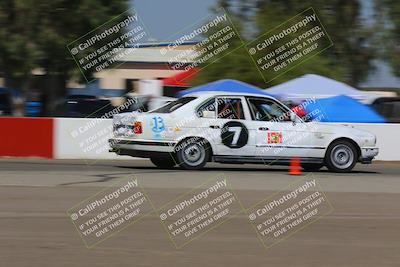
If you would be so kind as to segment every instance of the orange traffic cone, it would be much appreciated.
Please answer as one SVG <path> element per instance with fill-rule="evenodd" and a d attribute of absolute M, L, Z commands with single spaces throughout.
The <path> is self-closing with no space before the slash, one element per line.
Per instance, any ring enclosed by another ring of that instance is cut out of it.
<path fill-rule="evenodd" d="M 300 175 L 302 174 L 302 170 L 300 164 L 300 158 L 298 157 L 293 157 L 291 160 L 291 162 L 289 172 L 290 175 Z"/>

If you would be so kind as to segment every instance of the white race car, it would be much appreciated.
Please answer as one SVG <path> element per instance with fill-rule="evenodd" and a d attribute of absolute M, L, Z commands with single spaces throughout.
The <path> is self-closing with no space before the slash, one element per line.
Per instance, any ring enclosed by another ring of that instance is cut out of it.
<path fill-rule="evenodd" d="M 307 170 L 313 171 L 325 166 L 330 170 L 336 172 L 350 172 L 357 162 L 370 163 L 378 153 L 376 145 L 376 136 L 368 132 L 350 127 L 317 122 L 306 122 L 278 100 L 262 94 L 254 94 L 222 92 L 200 92 L 190 94 L 149 112 L 143 113 L 124 113 L 115 115 L 113 121 L 114 137 L 108 141 L 111 147 L 110 152 L 137 157 L 148 158 L 157 166 L 161 168 L 169 168 L 178 165 L 186 169 L 201 169 L 209 161 L 224 163 L 255 163 L 288 165 L 293 157 L 300 158 L 302 167 Z"/>

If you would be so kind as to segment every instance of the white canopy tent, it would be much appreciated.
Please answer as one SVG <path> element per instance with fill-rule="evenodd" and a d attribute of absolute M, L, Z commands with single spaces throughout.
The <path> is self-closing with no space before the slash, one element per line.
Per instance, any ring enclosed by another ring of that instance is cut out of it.
<path fill-rule="evenodd" d="M 323 76 L 312 74 L 308 74 L 303 76 L 278 85 L 266 89 L 265 92 L 275 96 L 283 100 L 290 100 L 296 102 L 300 102 L 303 100 L 311 98 L 327 98 L 341 95 L 345 95 L 364 103 L 371 102 L 372 99 L 376 98 L 374 95 L 358 90 L 346 84 Z"/>

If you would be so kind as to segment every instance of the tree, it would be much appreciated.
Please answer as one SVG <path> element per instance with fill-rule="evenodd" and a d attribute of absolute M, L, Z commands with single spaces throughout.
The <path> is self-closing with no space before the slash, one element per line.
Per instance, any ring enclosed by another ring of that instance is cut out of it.
<path fill-rule="evenodd" d="M 360 1 L 354 0 L 349 1 L 343 0 L 337 0 L 324 8 L 324 3 L 322 0 L 321 11 L 322 20 L 326 22 L 327 31 L 331 33 L 331 37 L 334 41 L 334 46 L 330 57 L 337 58 L 336 63 L 345 66 L 345 75 L 344 80 L 352 85 L 356 86 L 361 82 L 366 79 L 369 74 L 374 70 L 372 63 L 377 56 L 376 48 L 374 45 L 374 25 L 370 26 L 365 25 L 362 20 L 360 15 L 361 11 Z M 334 15 L 331 14 L 332 10 Z"/>
<path fill-rule="evenodd" d="M 33 69 L 40 70 L 44 75 L 44 88 L 41 88 L 46 96 L 45 107 L 49 111 L 53 110 L 58 98 L 66 96 L 66 81 L 71 78 L 78 77 L 79 70 L 66 47 L 67 44 L 128 9 L 128 0 L 74 0 L 70 1 L 62 0 L 1 0 L 0 5 L 0 71 L 4 74 L 7 87 L 21 88 L 25 94 L 30 90 Z"/>
<path fill-rule="evenodd" d="M 31 75 L 31 71 L 35 66 L 35 59 L 38 55 L 37 51 L 30 40 L 30 36 L 28 33 L 26 18 L 30 12 L 23 2 L 3 1 L 0 4 L 0 72 L 2 72 L 7 87 L 14 88 L 21 88 L 26 89 Z"/>
<path fill-rule="evenodd" d="M 354 0 L 347 1 L 343 0 L 324 1 L 320 0 L 309 1 L 281 0 L 249 0 L 238 3 L 233 1 L 223 0 L 224 5 L 236 19 L 235 21 L 243 36 L 247 38 L 247 42 L 268 31 L 310 7 L 314 8 L 334 43 L 333 47 L 306 61 L 266 85 L 261 79 L 257 69 L 244 48 L 235 52 L 202 70 L 199 81 L 204 82 L 220 77 L 227 77 L 242 80 L 265 87 L 274 85 L 308 73 L 313 73 L 328 76 L 355 85 L 363 81 L 372 69 L 372 61 L 375 55 L 375 51 L 369 39 L 372 34 L 372 30 L 362 26 L 360 19 L 360 6 L 358 1 Z M 254 33 L 249 37 L 248 31 Z"/>
<path fill-rule="evenodd" d="M 400 77 L 400 2 L 393 0 L 375 0 L 375 3 L 378 16 L 376 17 L 379 27 L 377 45 L 380 49 L 381 55 L 380 53 L 381 58 L 388 62 L 392 66 L 393 74 Z"/>

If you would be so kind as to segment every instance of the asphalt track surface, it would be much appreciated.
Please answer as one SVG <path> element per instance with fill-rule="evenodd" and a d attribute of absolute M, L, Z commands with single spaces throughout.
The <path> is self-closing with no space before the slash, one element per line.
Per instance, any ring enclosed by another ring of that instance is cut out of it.
<path fill-rule="evenodd" d="M 302 179 L 309 175 L 317 180 L 333 207 L 332 212 L 271 248 L 264 249 L 244 214 L 236 216 L 180 249 L 176 249 L 169 239 L 156 214 L 151 214 L 91 249 L 86 248 L 66 213 L 72 206 L 117 182 L 128 177 L 136 177 L 149 194 L 155 206 L 159 207 L 203 183 L 210 178 L 225 175 L 246 208 L 282 189 L 300 177 L 288 175 L 287 168 L 251 165 L 231 165 L 209 164 L 203 171 L 187 171 L 179 169 L 164 170 L 156 169 L 149 161 L 135 160 L 129 161 L 33 160 L 2 159 L 0 165 L 0 266 L 29 266 L 33 267 L 60 266 L 347 266 L 400 266 L 400 163 L 375 163 L 371 165 L 358 165 L 351 174 L 333 174 L 324 170 L 312 173 L 303 173 Z"/>

